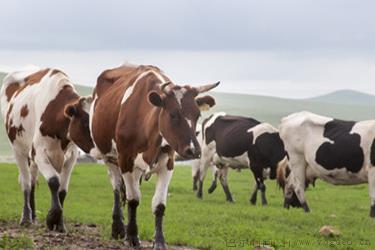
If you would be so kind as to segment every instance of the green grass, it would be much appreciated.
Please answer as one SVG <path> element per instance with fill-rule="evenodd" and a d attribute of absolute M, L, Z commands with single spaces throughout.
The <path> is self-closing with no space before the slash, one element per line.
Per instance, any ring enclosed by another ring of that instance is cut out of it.
<path fill-rule="evenodd" d="M 318 181 L 315 188 L 310 188 L 307 192 L 307 199 L 312 210 L 311 214 L 306 214 L 300 209 L 293 209 L 287 210 L 282 208 L 283 201 L 281 192 L 273 181 L 267 181 L 267 195 L 269 206 L 265 207 L 250 205 L 248 201 L 253 185 L 253 179 L 249 171 L 244 170 L 239 173 L 232 170 L 229 174 L 230 187 L 237 203 L 231 204 L 225 202 L 223 191 L 220 186 L 212 195 L 206 192 L 210 182 L 207 178 L 204 189 L 204 200 L 198 200 L 192 191 L 191 168 L 177 166 L 169 190 L 169 195 L 164 225 L 166 239 L 169 244 L 177 245 L 181 244 L 206 249 L 227 249 L 227 244 L 231 245 L 236 244 L 241 250 L 240 244 L 263 242 L 274 245 L 278 249 L 347 249 L 349 242 L 351 249 L 375 249 L 375 220 L 368 217 L 369 205 L 368 189 L 367 185 L 347 186 L 334 186 Z M 64 215 L 69 222 L 92 223 L 99 225 L 103 239 L 109 239 L 111 226 L 112 193 L 105 167 L 97 164 L 85 164 L 76 166 L 72 176 L 70 188 L 65 205 Z M 0 220 L 18 220 L 20 216 L 22 207 L 22 196 L 17 180 L 17 167 L 12 164 L 0 164 Z M 142 240 L 151 240 L 153 235 L 154 219 L 151 213 L 151 200 L 154 189 L 155 176 L 150 181 L 142 183 L 142 198 L 138 213 L 139 234 Z M 41 177 L 36 192 L 36 201 L 39 220 L 43 222 L 48 210 L 50 202 L 50 195 L 43 177 Z M 318 231 L 322 226 L 327 224 L 335 226 L 342 232 L 340 236 L 327 238 L 319 235 Z M 249 245 L 241 249 L 250 249 Z"/>

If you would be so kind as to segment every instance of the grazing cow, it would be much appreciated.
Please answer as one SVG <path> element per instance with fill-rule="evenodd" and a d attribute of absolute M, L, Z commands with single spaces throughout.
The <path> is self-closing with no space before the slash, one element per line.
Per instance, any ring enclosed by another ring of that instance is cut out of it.
<path fill-rule="evenodd" d="M 205 120 L 202 125 L 203 137 L 200 178 L 199 187 L 197 194 L 198 198 L 202 198 L 202 191 L 203 181 L 207 171 L 207 167 L 213 164 L 217 166 L 219 170 L 218 175 L 225 193 L 227 201 L 234 202 L 228 186 L 227 179 L 228 168 L 250 168 L 254 175 L 256 183 L 255 189 L 250 199 L 251 204 L 256 204 L 257 190 L 261 190 L 262 204 L 266 206 L 267 202 L 265 195 L 264 172 L 270 168 L 270 178 L 275 180 L 276 174 L 276 170 L 280 168 L 282 165 L 287 163 L 286 154 L 283 143 L 279 136 L 277 129 L 267 123 L 262 123 L 254 119 L 245 117 L 227 115 L 224 113 L 215 113 Z"/>
<path fill-rule="evenodd" d="M 88 109 L 90 100 L 79 96 L 65 73 L 55 69 L 29 69 L 8 74 L 4 79 L 0 94 L 2 116 L 4 120 L 7 134 L 10 141 L 19 170 L 19 178 L 24 197 L 24 205 L 20 225 L 27 225 L 33 223 L 36 217 L 34 192 L 38 173 L 40 171 L 48 183 L 51 194 L 51 207 L 46 218 L 48 229 L 62 232 L 66 230 L 63 221 L 63 205 L 68 189 L 71 172 L 76 160 L 78 152 L 76 144 L 87 153 L 93 146 L 92 141 L 85 138 L 90 135 Z M 77 119 L 69 119 L 65 114 L 65 109 L 67 105 L 75 108 L 75 115 Z"/>
<path fill-rule="evenodd" d="M 345 121 L 317 115 L 309 112 L 301 112 L 292 114 L 282 119 L 279 129 L 281 137 L 285 143 L 285 147 L 289 157 L 289 164 L 284 166 L 278 175 L 279 184 L 284 188 L 285 201 L 284 207 L 288 209 L 290 205 L 295 206 L 302 206 L 306 213 L 310 211 L 304 195 L 305 188 L 317 178 L 336 185 L 346 185 L 363 183 L 368 182 L 371 201 L 370 217 L 375 217 L 375 120 L 358 122 L 350 121 Z"/>
<path fill-rule="evenodd" d="M 124 65 L 117 68 L 104 71 L 99 77 L 93 96 L 94 100 L 90 113 L 90 122 L 92 137 L 96 147 L 92 152 L 103 159 L 107 166 L 114 193 L 112 236 L 116 238 L 126 236 L 126 242 L 131 246 L 139 247 L 138 230 L 136 219 L 136 213 L 140 198 L 139 180 L 142 174 L 149 169 L 158 176 L 156 186 L 155 194 L 152 200 L 152 210 L 155 216 L 155 234 L 154 249 L 160 249 L 166 248 L 162 227 L 162 222 L 166 203 L 168 187 L 173 172 L 174 160 L 174 151 L 184 158 L 190 159 L 199 157 L 201 151 L 195 135 L 196 123 L 200 115 L 200 107 L 214 106 L 215 102 L 211 96 L 197 97 L 201 93 L 208 91 L 218 85 L 219 83 L 196 87 L 173 85 L 167 76 L 157 67 L 146 65 Z M 125 231 L 123 222 L 123 215 L 120 202 L 120 191 L 123 181 L 125 184 L 128 209 L 128 223 Z"/>

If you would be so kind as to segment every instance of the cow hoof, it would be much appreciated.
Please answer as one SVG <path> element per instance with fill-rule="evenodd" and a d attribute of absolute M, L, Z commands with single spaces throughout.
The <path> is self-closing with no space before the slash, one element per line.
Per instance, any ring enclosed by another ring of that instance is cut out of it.
<path fill-rule="evenodd" d="M 267 206 L 268 205 L 267 201 L 262 201 L 262 206 Z"/>
<path fill-rule="evenodd" d="M 216 183 L 213 183 L 208 190 L 208 192 L 209 194 L 213 193 L 217 186 Z"/>
<path fill-rule="evenodd" d="M 156 250 L 166 250 L 168 249 L 167 245 L 163 242 L 154 242 L 153 249 Z"/>
<path fill-rule="evenodd" d="M 32 219 L 30 218 L 25 217 L 27 216 L 22 216 L 21 220 L 20 221 L 20 225 L 24 227 L 27 227 L 31 225 L 32 223 L 33 225 Z"/>
<path fill-rule="evenodd" d="M 58 225 L 60 221 L 61 219 L 62 221 L 62 212 L 63 212 L 61 208 L 52 208 L 54 209 L 50 209 L 46 218 L 46 223 L 49 230 L 52 230 L 56 229 L 57 230 Z"/>
<path fill-rule="evenodd" d="M 256 199 L 254 200 L 255 199 L 251 199 L 249 200 L 252 205 L 256 205 Z"/>
<path fill-rule="evenodd" d="M 231 198 L 226 200 L 228 201 L 227 202 L 231 203 L 235 203 L 235 201 Z"/>
<path fill-rule="evenodd" d="M 196 198 L 202 199 L 203 197 L 202 192 L 198 191 L 196 196 L 198 197 Z"/>
<path fill-rule="evenodd" d="M 62 233 L 67 233 L 67 230 L 64 224 L 65 223 L 59 223 L 58 225 L 57 223 L 56 230 L 57 232 Z"/>
<path fill-rule="evenodd" d="M 370 213 L 370 217 L 374 218 L 375 216 L 375 205 L 373 205 L 372 207 L 371 205 Z"/>
<path fill-rule="evenodd" d="M 123 222 L 121 221 L 119 222 L 113 222 L 112 225 L 112 238 L 115 239 L 123 239 L 125 237 L 126 229 L 126 228 Z"/>
<path fill-rule="evenodd" d="M 284 201 L 284 205 L 282 206 L 286 209 L 289 209 L 290 207 L 290 205 L 288 201 L 287 200 L 286 198 Z"/>
<path fill-rule="evenodd" d="M 137 236 L 131 236 L 127 235 L 125 241 L 125 245 L 129 247 L 135 248 L 136 249 L 140 248 L 140 244 L 139 237 Z"/>
<path fill-rule="evenodd" d="M 310 210 L 306 202 L 302 203 L 301 204 L 301 205 L 305 212 L 308 213 L 310 212 Z"/>

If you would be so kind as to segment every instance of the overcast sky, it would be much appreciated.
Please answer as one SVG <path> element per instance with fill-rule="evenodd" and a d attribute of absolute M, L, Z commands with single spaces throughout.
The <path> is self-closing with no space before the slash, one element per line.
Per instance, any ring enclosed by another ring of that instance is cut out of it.
<path fill-rule="evenodd" d="M 151 63 L 162 67 L 167 74 L 180 83 L 196 83 L 221 80 L 222 84 L 219 90 L 291 97 L 305 97 L 345 88 L 355 89 L 375 94 L 375 1 L 316 0 L 274 1 L 214 0 L 112 1 L 81 1 L 77 0 L 53 1 L 28 1 L 10 0 L 2 2 L 0 20 L 2 32 L 0 36 L 0 69 L 7 70 L 30 64 L 59 67 L 71 75 L 73 80 L 80 84 L 93 85 L 98 74 L 106 68 L 118 65 L 125 60 L 135 63 Z"/>

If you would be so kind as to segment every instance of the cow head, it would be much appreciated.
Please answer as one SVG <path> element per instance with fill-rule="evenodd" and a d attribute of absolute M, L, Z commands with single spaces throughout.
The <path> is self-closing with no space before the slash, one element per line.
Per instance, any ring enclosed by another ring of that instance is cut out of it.
<path fill-rule="evenodd" d="M 68 130 L 70 139 L 79 147 L 85 152 L 89 153 L 94 146 L 93 142 L 91 138 L 89 124 L 89 112 L 93 99 L 90 97 L 81 97 L 77 102 L 66 105 L 65 110 L 65 116 L 69 118 L 70 120 L 69 126 Z"/>
<path fill-rule="evenodd" d="M 215 105 L 215 101 L 213 97 L 210 96 L 198 97 L 199 94 L 209 91 L 219 85 L 219 83 L 211 84 L 195 88 L 190 86 L 183 86 L 173 85 L 169 82 L 161 85 L 160 88 L 161 91 L 151 91 L 148 96 L 149 102 L 153 105 L 162 108 L 159 117 L 159 128 L 161 135 L 174 150 L 183 158 L 190 159 L 199 157 L 201 152 L 200 146 L 196 137 L 196 125 L 197 121 L 200 116 L 200 110 L 206 109 Z"/>

